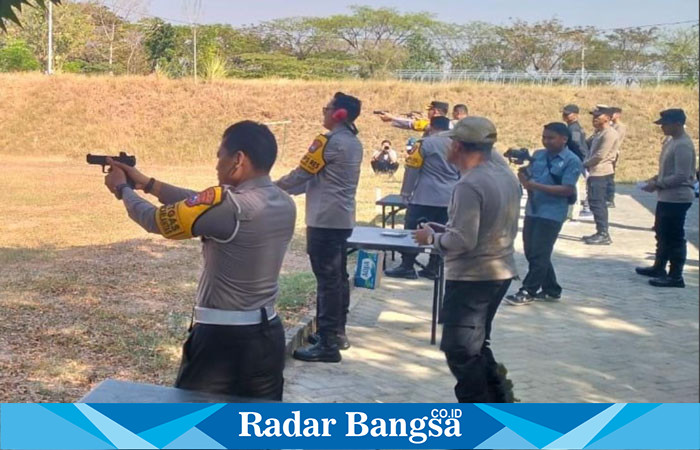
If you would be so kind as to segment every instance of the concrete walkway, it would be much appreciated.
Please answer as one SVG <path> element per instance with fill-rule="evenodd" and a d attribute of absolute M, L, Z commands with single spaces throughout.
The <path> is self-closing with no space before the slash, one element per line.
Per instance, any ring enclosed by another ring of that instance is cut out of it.
<path fill-rule="evenodd" d="M 648 285 L 646 280 L 634 273 L 634 266 L 646 264 L 653 258 L 653 196 L 636 192 L 630 187 L 622 187 L 617 198 L 617 208 L 610 210 L 611 233 L 615 244 L 608 247 L 588 247 L 579 238 L 594 231 L 592 221 L 566 223 L 556 247 L 554 263 L 565 294 L 561 303 L 537 303 L 520 307 L 502 305 L 495 319 L 492 346 L 497 360 L 507 367 L 516 398 L 523 402 L 698 402 L 698 210 L 696 201 L 689 213 L 689 262 L 686 272 L 686 289 L 659 290 Z M 336 364 L 303 363 L 289 358 L 286 373 L 285 402 L 454 402 L 453 388 L 454 380 L 438 347 L 429 345 L 432 283 L 424 280 L 412 281 L 385 278 L 379 291 L 356 289 L 353 294 L 356 305 L 350 314 L 348 334 L 354 347 L 343 353 L 343 362 Z M 519 271 L 523 277 L 527 268 L 519 235 L 517 243 Z M 510 290 L 519 288 L 517 280 Z"/>

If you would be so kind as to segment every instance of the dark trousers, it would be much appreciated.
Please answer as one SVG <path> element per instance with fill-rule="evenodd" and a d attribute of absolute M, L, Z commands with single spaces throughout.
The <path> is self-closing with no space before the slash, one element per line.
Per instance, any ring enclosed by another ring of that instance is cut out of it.
<path fill-rule="evenodd" d="M 446 224 L 448 220 L 448 214 L 447 207 L 441 207 L 418 205 L 409 204 L 406 211 L 405 222 L 404 228 L 407 230 L 417 230 L 419 222 L 425 220 L 442 224 Z M 401 265 L 406 268 L 413 268 L 418 253 L 401 253 L 402 260 Z M 429 267 L 432 271 L 437 269 L 438 255 L 430 255 Z"/>
<path fill-rule="evenodd" d="M 392 174 L 398 170 L 399 166 L 399 162 L 393 163 L 389 161 L 380 159 L 381 160 L 371 161 L 371 167 L 375 173 L 387 173 Z"/>
<path fill-rule="evenodd" d="M 454 389 L 458 401 L 463 403 L 500 402 L 506 401 L 503 379 L 498 374 L 496 362 L 489 345 L 493 318 L 512 280 L 494 281 L 453 281 L 447 280 L 446 285 L 444 302 L 440 317 L 443 319 L 443 331 L 440 349 L 445 353 L 448 365 L 457 382 Z"/>
<path fill-rule="evenodd" d="M 323 335 L 334 336 L 338 334 L 344 335 L 350 297 L 349 275 L 347 271 L 347 240 L 352 233 L 352 229 L 332 229 L 307 227 L 307 251 L 317 283 L 317 318 L 319 333 Z"/>
<path fill-rule="evenodd" d="M 606 199 L 607 188 L 609 181 L 614 175 L 608 175 L 606 176 L 589 176 L 587 180 L 587 186 L 588 200 L 590 209 L 593 214 L 597 232 L 602 233 L 608 233 L 608 211 Z"/>
<path fill-rule="evenodd" d="M 682 276 L 683 267 L 685 263 L 687 254 L 687 248 L 684 229 L 686 214 L 692 203 L 681 203 L 657 202 L 654 227 L 656 236 L 656 265 L 665 269 L 667 262 L 671 263 L 669 275 L 672 277 L 678 277 Z"/>
<path fill-rule="evenodd" d="M 285 355 L 285 335 L 283 326 L 279 316 L 258 325 L 230 326 L 203 324 L 195 324 L 183 348 L 182 359 L 175 386 L 179 388 L 253 398 L 282 401 L 284 379 L 283 374 Z"/>
<path fill-rule="evenodd" d="M 526 216 L 524 220 L 523 234 L 524 253 L 529 265 L 528 272 L 522 284 L 522 288 L 532 295 L 536 294 L 540 288 L 547 294 L 557 296 L 561 294 L 562 288 L 557 282 L 556 275 L 551 260 L 553 249 L 563 223 L 552 220 L 536 217 Z"/>

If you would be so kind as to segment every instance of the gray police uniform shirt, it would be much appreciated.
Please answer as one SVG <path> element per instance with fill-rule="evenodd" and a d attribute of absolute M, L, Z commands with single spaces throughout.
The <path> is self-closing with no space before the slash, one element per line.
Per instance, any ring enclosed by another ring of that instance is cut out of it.
<path fill-rule="evenodd" d="M 520 205 L 520 185 L 516 177 L 499 155 L 465 172 L 455 186 L 448 212 L 449 219 L 445 232 L 436 234 L 434 246 L 445 258 L 446 280 L 463 281 L 485 281 L 513 279 L 517 274 L 514 256 L 514 241 L 517 234 Z"/>
<path fill-rule="evenodd" d="M 589 150 L 586 138 L 586 134 L 578 121 L 576 121 L 568 125 L 572 140 L 578 144 L 580 150 L 584 157 L 584 158 L 588 156 Z"/>
<path fill-rule="evenodd" d="M 545 185 L 566 185 L 575 187 L 583 170 L 582 162 L 573 152 L 567 148 L 553 156 L 545 149 L 537 150 L 533 155 L 533 162 L 529 165 L 533 181 Z M 553 195 L 539 190 L 534 190 L 529 193 L 526 209 L 526 216 L 535 217 L 561 222 L 566 220 L 569 205 L 567 197 Z"/>
<path fill-rule="evenodd" d="M 278 281 L 283 259 L 294 232 L 296 217 L 296 207 L 290 196 L 274 185 L 268 176 L 250 180 L 236 187 L 221 186 L 221 202 L 212 207 L 200 206 L 205 211 L 197 216 L 190 234 L 194 237 L 201 237 L 204 263 L 197 290 L 197 305 L 206 308 L 241 311 L 255 310 L 274 305 L 279 295 Z M 159 209 L 127 187 L 123 191 L 123 199 L 130 217 L 148 232 L 162 234 L 158 224 L 159 211 L 171 211 L 201 201 L 202 196 L 216 188 L 211 188 L 201 193 L 168 185 L 163 185 L 158 200 L 167 205 Z"/>
<path fill-rule="evenodd" d="M 293 195 L 306 193 L 306 225 L 310 227 L 336 229 L 352 229 L 355 225 L 356 193 L 359 180 L 364 148 L 356 135 L 346 126 L 341 124 L 337 126 L 330 132 L 323 135 L 327 138 L 326 147 L 315 149 L 313 144 L 305 158 L 313 154 L 313 158 L 322 159 L 323 163 L 322 168 L 314 174 L 313 166 L 303 163 L 299 167 L 275 182 L 277 186 Z"/>
<path fill-rule="evenodd" d="M 458 169 L 446 160 L 451 144 L 450 137 L 431 136 L 421 140 L 419 146 L 408 156 L 401 190 L 401 194 L 408 204 L 441 207 L 448 207 L 454 186 L 460 177 Z"/>
<path fill-rule="evenodd" d="M 610 125 L 594 134 L 589 140 L 589 153 L 583 163 L 584 167 L 588 170 L 589 176 L 594 177 L 605 176 L 614 174 L 614 168 L 613 163 L 616 158 L 617 144 L 620 135 Z"/>
<path fill-rule="evenodd" d="M 693 186 L 695 181 L 696 157 L 693 141 L 688 134 L 684 133 L 678 139 L 672 138 L 664 141 L 659 162 L 659 169 L 656 184 L 658 188 L 658 201 L 674 203 L 691 203 L 695 200 Z"/>

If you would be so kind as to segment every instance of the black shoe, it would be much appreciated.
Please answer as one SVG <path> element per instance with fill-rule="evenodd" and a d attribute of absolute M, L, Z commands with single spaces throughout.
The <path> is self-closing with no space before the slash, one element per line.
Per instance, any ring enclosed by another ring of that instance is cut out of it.
<path fill-rule="evenodd" d="M 595 233 L 597 234 L 587 238 L 584 238 L 584 242 L 589 245 L 609 245 L 613 243 L 608 233 Z"/>
<path fill-rule="evenodd" d="M 321 341 L 311 346 L 295 350 L 293 354 L 294 358 L 302 361 L 313 362 L 340 362 L 342 358 L 337 345 L 335 344 L 331 344 L 327 341 L 325 342 Z"/>
<path fill-rule="evenodd" d="M 426 268 L 418 271 L 417 274 L 419 277 L 426 278 L 432 280 L 436 280 L 438 277 L 437 271 L 431 270 Z"/>
<path fill-rule="evenodd" d="M 520 289 L 517 293 L 510 295 L 506 296 L 504 300 L 505 303 L 514 306 L 521 306 L 529 304 L 533 302 L 535 297 L 530 294 L 525 290 Z"/>
<path fill-rule="evenodd" d="M 658 278 L 653 278 L 649 280 L 649 284 L 656 287 L 666 287 L 685 288 L 685 285 L 683 277 L 674 277 L 674 278 L 667 276 L 663 276 Z"/>
<path fill-rule="evenodd" d="M 412 268 L 407 268 L 400 265 L 396 267 L 385 271 L 385 275 L 389 277 L 398 278 L 410 279 L 414 280 L 418 278 L 416 271 Z"/>
<path fill-rule="evenodd" d="M 346 335 L 338 335 L 337 342 L 339 350 L 345 350 L 350 349 L 351 345 Z M 317 333 L 311 333 L 307 338 L 307 342 L 313 345 L 317 344 L 320 340 L 320 335 Z"/>
<path fill-rule="evenodd" d="M 616 207 L 614 201 L 610 201 L 606 202 L 607 209 L 614 209 Z"/>
<path fill-rule="evenodd" d="M 635 272 L 640 275 L 655 278 L 659 278 L 664 277 L 667 275 L 666 271 L 662 268 L 655 266 L 648 267 L 639 267 L 635 268 Z"/>

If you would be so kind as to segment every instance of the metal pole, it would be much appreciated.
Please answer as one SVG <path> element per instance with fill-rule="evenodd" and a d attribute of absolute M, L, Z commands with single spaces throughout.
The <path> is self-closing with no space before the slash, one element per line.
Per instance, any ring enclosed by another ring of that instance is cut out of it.
<path fill-rule="evenodd" d="M 194 82 L 196 85 L 197 81 L 197 28 L 196 23 L 193 28 L 194 40 L 193 38 L 194 56 Z"/>
<path fill-rule="evenodd" d="M 49 75 L 53 74 L 53 37 L 52 39 L 53 25 L 52 2 L 49 0 L 47 13 L 48 17 L 48 49 L 47 72 Z"/>
<path fill-rule="evenodd" d="M 585 45 L 582 45 L 581 54 L 581 86 L 584 86 L 585 78 L 584 79 L 585 71 Z"/>

